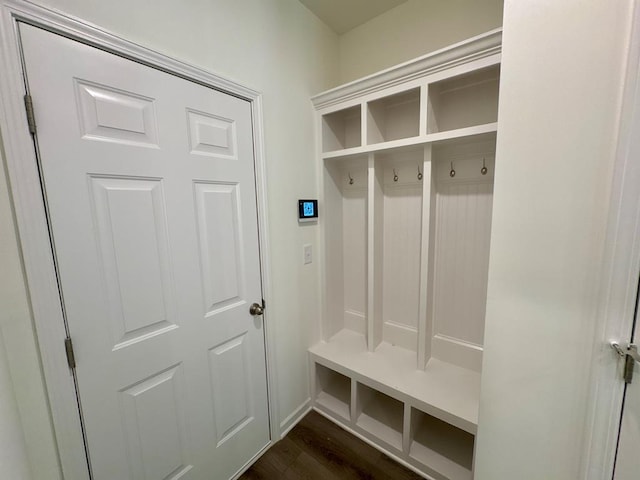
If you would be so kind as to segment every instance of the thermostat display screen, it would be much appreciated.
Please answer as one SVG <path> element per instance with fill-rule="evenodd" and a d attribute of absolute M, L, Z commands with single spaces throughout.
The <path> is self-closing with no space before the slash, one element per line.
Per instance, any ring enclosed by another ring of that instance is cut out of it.
<path fill-rule="evenodd" d="M 317 200 L 298 200 L 298 213 L 299 221 L 312 221 L 317 220 L 318 216 L 318 204 Z"/>
<path fill-rule="evenodd" d="M 315 216 L 315 210 L 313 202 L 303 202 L 303 217 L 311 217 Z"/>

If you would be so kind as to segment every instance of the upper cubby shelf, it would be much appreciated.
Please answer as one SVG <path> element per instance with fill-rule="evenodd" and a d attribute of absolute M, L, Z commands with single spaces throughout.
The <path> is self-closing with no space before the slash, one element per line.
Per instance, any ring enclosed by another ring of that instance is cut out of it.
<path fill-rule="evenodd" d="M 489 67 L 429 84 L 428 91 L 428 112 L 427 127 L 428 133 L 435 133 L 456 130 L 493 123 L 497 122 L 498 106 L 498 96 L 500 69 L 499 65 L 494 65 Z"/>
<path fill-rule="evenodd" d="M 421 145 L 468 139 L 480 135 L 495 133 L 497 128 L 499 65 L 493 66 L 429 84 L 426 112 L 426 122 L 420 123 L 421 88 L 415 88 L 364 103 L 366 110 L 366 141 L 364 146 L 361 141 L 361 106 L 359 105 L 322 115 L 323 149 L 322 157 L 326 159 L 348 158 L 369 153 L 391 152 Z M 426 124 L 426 131 L 420 132 L 420 124 Z"/>
<path fill-rule="evenodd" d="M 361 146 L 361 106 L 358 105 L 327 114 L 322 116 L 322 152 L 328 152 L 348 149 Z"/>
<path fill-rule="evenodd" d="M 367 130 L 367 144 L 374 144 L 418 136 L 420 120 L 420 87 L 408 91 L 384 97 L 368 103 Z"/>
<path fill-rule="evenodd" d="M 341 159 L 371 153 L 375 153 L 497 132 L 498 91 L 500 71 L 501 29 L 481 35 L 317 95 L 312 100 L 321 117 L 322 159 Z M 443 73 L 444 64 L 448 70 Z"/>

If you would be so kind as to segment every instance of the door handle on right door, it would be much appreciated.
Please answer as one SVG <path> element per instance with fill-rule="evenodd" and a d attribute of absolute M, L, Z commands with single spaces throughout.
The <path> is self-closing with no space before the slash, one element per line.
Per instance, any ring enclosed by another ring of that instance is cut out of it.
<path fill-rule="evenodd" d="M 634 344 L 628 344 L 626 348 L 621 347 L 618 343 L 612 342 L 611 346 L 618 354 L 620 357 L 631 356 L 635 361 L 640 362 L 640 354 L 638 351 L 638 346 Z"/>
<path fill-rule="evenodd" d="M 252 316 L 258 316 L 263 315 L 264 311 L 264 307 L 261 305 L 257 303 L 253 303 L 250 307 L 249 311 Z"/>
<path fill-rule="evenodd" d="M 634 370 L 634 363 L 636 362 L 640 363 L 640 354 L 638 351 L 638 346 L 634 344 L 629 344 L 625 347 L 621 347 L 618 343 L 612 342 L 610 345 L 616 352 L 619 356 L 625 360 L 625 363 L 623 373 L 623 378 L 626 384 L 632 383 Z"/>

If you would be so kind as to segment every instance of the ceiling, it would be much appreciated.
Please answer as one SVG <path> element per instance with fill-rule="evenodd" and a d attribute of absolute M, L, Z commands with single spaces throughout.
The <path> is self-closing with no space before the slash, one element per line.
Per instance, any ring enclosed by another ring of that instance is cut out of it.
<path fill-rule="evenodd" d="M 338 34 L 342 34 L 375 17 L 403 3 L 408 0 L 298 0 Z"/>

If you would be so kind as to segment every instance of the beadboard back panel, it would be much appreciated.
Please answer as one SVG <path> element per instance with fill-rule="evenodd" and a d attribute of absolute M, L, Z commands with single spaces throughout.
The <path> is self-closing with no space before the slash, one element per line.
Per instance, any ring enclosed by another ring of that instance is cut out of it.
<path fill-rule="evenodd" d="M 475 370 L 480 372 L 486 302 L 487 280 L 493 195 L 493 156 L 478 154 L 456 155 L 446 152 L 436 160 L 436 209 L 434 270 L 433 326 L 432 355 L 442 360 Z"/>

